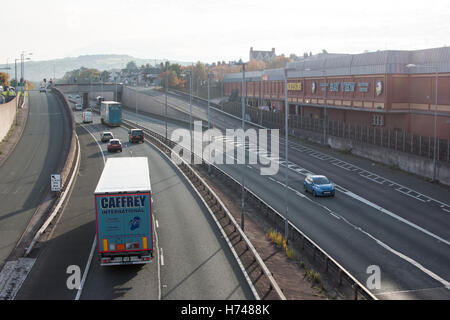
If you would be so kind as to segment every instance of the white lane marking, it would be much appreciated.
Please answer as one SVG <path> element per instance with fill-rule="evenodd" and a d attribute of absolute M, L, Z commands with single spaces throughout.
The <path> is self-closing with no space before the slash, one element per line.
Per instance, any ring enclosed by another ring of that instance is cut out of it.
<path fill-rule="evenodd" d="M 418 197 L 424 197 L 426 202 L 433 201 L 441 205 L 450 206 L 440 201 L 420 193 L 408 187 L 399 184 L 389 179 L 379 176 L 360 167 L 327 155 L 319 152 L 317 152 L 310 148 L 301 146 L 303 149 L 295 147 L 291 149 L 301 152 L 318 159 L 330 162 L 332 164 L 348 171 L 359 171 L 360 176 L 377 183 L 380 184 L 388 183 L 389 187 L 399 186 L 401 190 L 402 188 L 413 191 L 419 195 L 417 196 L 410 196 L 418 200 L 423 202 L 425 201 Z M 395 190 L 407 195 L 406 192 L 402 191 L 396 188 Z M 290 142 L 290 145 L 296 146 L 297 144 Z M 320 154 L 324 156 L 316 156 Z M 348 168 L 354 168 L 351 170 Z M 372 178 L 374 176 L 377 178 Z M 447 212 L 449 211 L 443 210 Z M 383 181 L 376 181 L 381 180 Z"/>
<path fill-rule="evenodd" d="M 159 228 L 159 225 L 158 220 L 155 220 L 156 227 Z"/>
<path fill-rule="evenodd" d="M 106 163 L 106 161 L 105 156 L 100 144 L 99 144 L 97 140 L 93 134 L 91 132 L 85 125 L 81 124 L 79 125 L 86 130 L 92 137 L 98 146 L 101 152 L 104 164 Z"/>
<path fill-rule="evenodd" d="M 155 230 L 156 247 L 157 253 L 157 267 L 158 289 L 158 300 L 161 300 L 162 291 L 161 284 L 161 278 L 160 261 L 159 242 L 157 231 Z M 157 221 L 154 215 L 152 215 L 152 219 L 155 223 Z"/>
<path fill-rule="evenodd" d="M 344 190 L 338 190 L 349 196 L 357 200 L 362 202 L 371 207 L 387 215 L 408 225 L 434 238 L 442 242 L 447 245 L 450 245 L 450 241 L 448 241 L 434 234 L 423 228 L 422 228 L 415 224 L 395 214 L 390 211 L 379 206 L 369 201 L 346 189 L 341 187 Z"/>
<path fill-rule="evenodd" d="M 414 260 L 391 248 L 379 240 L 368 233 L 364 231 L 359 227 L 353 225 L 344 218 L 338 215 L 335 215 L 332 210 L 325 206 L 316 202 L 302 194 L 301 196 L 318 205 L 325 209 L 329 214 L 338 219 L 341 219 L 351 225 L 356 229 L 364 233 L 386 249 L 403 259 L 412 264 L 431 277 L 436 280 L 444 284 L 448 289 L 449 287 L 448 282 L 424 267 L 420 264 Z M 415 228 L 420 231 L 425 233 L 431 236 L 448 245 L 450 244 L 447 240 L 443 239 L 436 235 L 416 225 L 373 203 L 349 191 L 342 187 L 337 186 L 339 191 L 376 209 L 390 216 Z M 279 184 L 284 186 L 284 184 L 276 180 L 269 176 L 269 179 Z M 296 190 L 290 187 L 287 187 L 292 190 L 298 194 Z M 296 169 L 290 169 L 296 172 Z M 281 161 L 284 163 L 286 161 Z"/>
<path fill-rule="evenodd" d="M 164 266 L 164 260 L 163 249 L 161 246 L 160 250 L 161 264 L 161 266 Z"/>
<path fill-rule="evenodd" d="M 384 208 L 375 204 L 368 200 L 336 184 L 335 183 L 336 190 L 337 190 L 352 198 L 361 202 L 383 213 L 388 215 L 393 218 L 410 226 L 450 246 L 450 241 L 446 240 L 419 226 L 403 218 Z M 291 170 L 300 174 L 305 175 L 297 170 L 298 169 L 291 169 Z M 275 181 L 279 183 L 278 181 L 274 180 Z M 306 198 L 311 200 L 308 197 Z M 448 210 L 442 209 L 446 211 Z"/>
<path fill-rule="evenodd" d="M 95 235 L 88 260 L 86 266 L 84 270 L 82 281 L 80 284 L 80 288 L 78 290 L 75 300 L 79 300 L 81 296 L 85 281 L 87 277 L 89 271 L 97 241 L 97 235 Z M 101 152 L 103 158 L 104 166 L 106 162 L 106 161 L 104 153 L 100 145 L 94 136 L 87 127 L 86 127 L 82 124 L 81 123 L 81 127 L 87 131 L 92 137 L 98 146 Z"/>
<path fill-rule="evenodd" d="M 75 300 L 79 300 L 81 296 L 87 276 L 92 260 L 96 246 L 97 242 L 97 235 L 95 235 L 93 243 L 91 249 L 89 257 L 86 265 L 84 271 L 81 283 L 80 282 L 80 287 L 77 292 L 77 294 L 75 298 Z"/>
<path fill-rule="evenodd" d="M 450 290 L 450 283 L 444 279 L 443 279 L 436 274 L 431 271 L 423 266 L 419 263 L 411 258 L 394 249 L 387 245 L 383 242 L 372 236 L 372 235 L 358 227 L 358 230 L 365 234 L 369 237 L 373 239 L 375 241 L 381 246 L 392 253 L 396 255 L 402 259 L 408 262 L 432 278 L 441 283 L 448 289 Z"/>

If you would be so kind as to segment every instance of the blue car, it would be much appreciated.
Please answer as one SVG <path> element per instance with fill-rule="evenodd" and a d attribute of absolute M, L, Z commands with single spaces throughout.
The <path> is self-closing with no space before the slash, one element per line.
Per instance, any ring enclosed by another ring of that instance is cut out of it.
<path fill-rule="evenodd" d="M 304 183 L 304 188 L 305 192 L 311 192 L 313 196 L 334 196 L 335 194 L 335 190 L 334 186 L 325 176 L 321 175 L 309 175 L 305 178 Z"/>

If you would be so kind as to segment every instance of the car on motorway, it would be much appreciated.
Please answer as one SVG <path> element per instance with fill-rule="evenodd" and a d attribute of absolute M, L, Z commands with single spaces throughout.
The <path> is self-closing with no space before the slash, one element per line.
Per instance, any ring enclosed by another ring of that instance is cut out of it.
<path fill-rule="evenodd" d="M 123 152 L 122 151 L 122 145 L 119 139 L 110 139 L 107 148 L 108 152 L 117 151 Z"/>
<path fill-rule="evenodd" d="M 82 104 L 78 103 L 76 104 L 75 105 L 75 110 L 77 111 L 81 111 L 82 109 Z"/>
<path fill-rule="evenodd" d="M 102 132 L 101 135 L 101 141 L 104 142 L 109 142 L 110 139 L 114 139 L 114 137 L 112 133 L 113 132 Z"/>
<path fill-rule="evenodd" d="M 139 142 L 144 142 L 144 135 L 143 130 L 139 129 L 130 129 L 129 132 L 129 141 L 130 143 Z"/>
<path fill-rule="evenodd" d="M 39 92 L 46 92 L 46 88 L 43 86 L 41 86 Z"/>
<path fill-rule="evenodd" d="M 335 188 L 333 183 L 329 181 L 327 177 L 322 175 L 307 175 L 304 181 L 304 188 L 305 192 L 311 192 L 313 196 L 334 196 L 335 194 Z"/>

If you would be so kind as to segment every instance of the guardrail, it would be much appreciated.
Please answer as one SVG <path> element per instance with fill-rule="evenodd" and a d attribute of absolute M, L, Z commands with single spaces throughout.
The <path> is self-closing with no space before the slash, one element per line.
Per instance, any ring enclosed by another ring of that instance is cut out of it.
<path fill-rule="evenodd" d="M 262 259 L 225 205 L 217 195 L 193 168 L 193 167 L 178 155 L 176 155 L 181 164 L 177 164 L 171 160 L 184 174 L 186 178 L 192 185 L 206 205 L 212 215 L 221 219 L 228 218 L 228 223 L 233 226 L 234 231 L 238 232 L 241 241 L 244 241 L 246 248 L 253 256 L 253 261 L 260 265 L 261 273 L 270 281 L 269 290 L 274 290 L 279 299 L 286 300 L 286 298 Z M 171 159 L 171 152 L 176 143 L 155 132 L 129 121 L 125 120 L 123 122 L 126 128 L 141 128 L 150 140 L 151 139 L 158 148 L 170 159 Z M 227 240 L 230 247 L 238 262 L 240 261 L 233 248 L 236 244 L 233 245 Z M 257 298 L 260 296 L 255 294 Z M 243 268 L 242 263 L 240 268 Z M 247 280 L 249 281 L 248 275 Z"/>
<path fill-rule="evenodd" d="M 344 281 L 353 291 L 355 301 L 360 297 L 369 300 L 378 300 L 370 291 L 353 276 L 347 270 L 300 230 L 289 222 L 289 229 L 290 240 L 300 242 L 302 250 L 307 250 L 309 246 L 312 251 L 313 259 L 322 258 L 324 266 L 324 271 L 331 276 L 334 271 L 337 282 L 340 286 L 344 285 Z M 245 188 L 246 201 L 248 201 L 255 206 L 267 216 L 273 223 L 283 229 L 285 224 L 285 218 L 275 209 L 251 191 Z M 207 195 L 215 198 L 215 202 L 220 203 L 223 211 L 230 215 L 236 229 L 240 231 L 240 236 L 244 239 L 248 240 L 247 238 L 234 219 L 218 198 L 194 170 L 193 167 L 183 160 L 182 166 L 184 170 L 188 170 L 191 177 L 195 177 L 194 180 L 208 190 Z M 176 143 L 149 129 L 128 121 L 131 126 L 141 128 L 149 136 L 153 138 L 160 144 L 164 146 L 164 151 L 170 158 L 170 152 Z M 213 164 L 210 164 L 211 169 L 222 181 L 240 191 L 242 187 L 241 183 Z M 202 159 L 200 167 L 209 165 Z M 268 277 L 272 277 L 270 271 L 266 270 L 264 272 Z M 249 247 L 254 248 L 250 243 Z"/>

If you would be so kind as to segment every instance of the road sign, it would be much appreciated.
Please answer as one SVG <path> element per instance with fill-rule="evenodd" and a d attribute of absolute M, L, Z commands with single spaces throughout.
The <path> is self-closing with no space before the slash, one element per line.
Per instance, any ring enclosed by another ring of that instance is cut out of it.
<path fill-rule="evenodd" d="M 61 191 L 61 175 L 59 174 L 51 174 L 51 191 Z"/>

